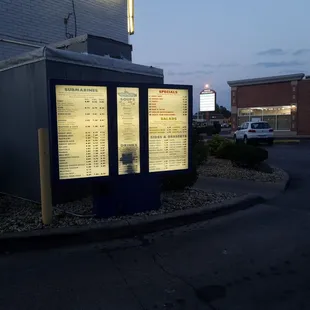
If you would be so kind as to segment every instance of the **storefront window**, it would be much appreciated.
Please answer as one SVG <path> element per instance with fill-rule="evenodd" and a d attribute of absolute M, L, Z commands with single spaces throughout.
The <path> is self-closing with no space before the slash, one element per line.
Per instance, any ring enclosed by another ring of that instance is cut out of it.
<path fill-rule="evenodd" d="M 279 112 L 278 115 L 291 115 L 291 107 L 289 106 L 284 106 L 282 107 L 281 107 Z"/>
<path fill-rule="evenodd" d="M 247 116 L 251 114 L 251 110 L 249 109 L 239 109 L 238 111 L 238 115 L 241 116 Z"/>
<path fill-rule="evenodd" d="M 254 107 L 250 109 L 238 109 L 238 126 L 247 121 L 257 121 L 262 120 L 268 122 L 274 130 L 291 130 L 291 106 L 276 106 L 274 107 Z"/>
<path fill-rule="evenodd" d="M 264 108 L 263 110 L 263 114 L 264 116 L 269 115 L 277 115 L 280 111 L 279 107 L 273 107 L 271 108 L 267 107 L 269 108 Z"/>
<path fill-rule="evenodd" d="M 251 115 L 252 117 L 261 118 L 263 115 L 263 109 L 261 108 L 252 108 L 251 111 Z"/>
<path fill-rule="evenodd" d="M 289 115 L 278 115 L 277 118 L 277 130 L 290 130 L 291 126 L 291 116 Z"/>
<path fill-rule="evenodd" d="M 276 130 L 276 115 L 267 115 L 269 116 L 264 116 L 263 119 L 263 121 L 265 121 L 269 123 L 270 127 Z"/>

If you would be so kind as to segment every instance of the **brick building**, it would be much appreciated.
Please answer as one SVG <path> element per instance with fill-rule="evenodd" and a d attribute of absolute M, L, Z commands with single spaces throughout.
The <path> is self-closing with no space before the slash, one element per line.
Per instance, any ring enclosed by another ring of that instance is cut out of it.
<path fill-rule="evenodd" d="M 124 43 L 128 43 L 127 15 L 127 0 L 51 0 L 15 0 L 13 1 L 0 1 L 0 60 L 6 59 L 48 44 L 61 41 L 82 35 L 88 34 L 100 37 L 109 38 Z"/>
<path fill-rule="evenodd" d="M 231 95 L 232 129 L 236 130 L 237 126 L 246 121 L 257 120 L 263 120 L 268 122 L 274 129 L 276 134 L 301 135 L 310 135 L 310 78 L 305 76 L 303 73 L 295 74 L 243 80 L 229 81 L 227 82 L 231 89 Z"/>

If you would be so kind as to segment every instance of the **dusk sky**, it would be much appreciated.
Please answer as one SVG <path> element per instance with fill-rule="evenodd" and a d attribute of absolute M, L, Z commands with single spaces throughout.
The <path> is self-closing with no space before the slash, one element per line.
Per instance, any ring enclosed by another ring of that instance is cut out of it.
<path fill-rule="evenodd" d="M 302 72 L 308 74 L 310 62 L 310 46 L 309 25 L 310 0 L 262 0 L 258 1 L 240 0 L 222 0 L 218 1 L 200 0 L 187 1 L 167 0 L 135 0 L 135 34 L 130 37 L 130 42 L 133 46 L 133 61 L 137 63 L 156 66 L 164 69 L 165 77 L 165 83 L 189 84 L 194 86 L 194 111 L 198 110 L 199 92 L 207 82 L 218 92 L 218 103 L 230 108 L 230 95 L 227 80 L 231 80 Z"/>

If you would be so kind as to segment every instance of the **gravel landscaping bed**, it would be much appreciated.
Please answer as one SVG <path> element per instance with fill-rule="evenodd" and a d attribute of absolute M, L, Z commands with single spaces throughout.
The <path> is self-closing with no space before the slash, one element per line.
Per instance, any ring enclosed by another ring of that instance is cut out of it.
<path fill-rule="evenodd" d="M 204 165 L 199 168 L 199 172 L 200 176 L 211 177 L 216 177 L 230 179 L 239 179 L 252 181 L 263 182 L 268 182 L 275 183 L 281 181 L 286 178 L 286 173 L 281 169 L 272 167 L 273 171 L 272 173 L 268 173 L 252 170 L 237 167 L 233 166 L 229 160 L 218 159 L 213 157 L 210 157 L 205 165 Z"/>
<path fill-rule="evenodd" d="M 116 217 L 105 219 L 98 219 L 91 216 L 92 210 L 92 203 L 91 198 L 62 205 L 56 206 L 54 210 L 54 219 L 53 224 L 47 227 L 63 227 L 93 224 L 135 218 L 135 217 L 144 218 L 158 214 L 170 213 L 174 211 L 192 208 L 198 208 L 204 206 L 222 202 L 226 200 L 231 199 L 238 195 L 234 193 L 220 192 L 206 193 L 205 191 L 193 189 L 188 189 L 181 192 L 167 192 L 162 195 L 162 206 L 159 210 L 136 214 L 128 216 Z M 0 234 L 11 232 L 19 232 L 36 230 L 45 228 L 41 221 L 41 210 L 39 205 L 29 201 L 23 200 L 9 196 L 5 195 L 0 196 Z"/>

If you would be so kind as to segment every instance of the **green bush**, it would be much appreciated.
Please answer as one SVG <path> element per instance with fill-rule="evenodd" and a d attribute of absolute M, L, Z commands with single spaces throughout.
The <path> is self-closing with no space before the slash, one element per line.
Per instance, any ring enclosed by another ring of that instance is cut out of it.
<path fill-rule="evenodd" d="M 193 152 L 192 156 L 193 160 L 197 166 L 198 167 L 207 161 L 209 150 L 208 151 L 208 146 L 203 141 L 199 141 L 198 143 L 193 146 Z"/>
<path fill-rule="evenodd" d="M 192 158 L 196 165 L 199 166 L 204 163 L 207 159 L 208 155 L 208 147 L 196 130 L 193 130 L 192 133 Z"/>
<path fill-rule="evenodd" d="M 220 148 L 224 145 L 229 144 L 231 144 L 231 141 L 219 135 L 214 135 L 211 140 L 208 141 L 208 146 L 210 155 L 215 156 Z"/>
<path fill-rule="evenodd" d="M 223 142 L 218 148 L 215 155 L 216 158 L 225 159 L 231 159 L 231 155 L 235 146 L 231 141 L 227 141 L 229 142 Z"/>
<path fill-rule="evenodd" d="M 206 134 L 207 136 L 211 136 L 216 133 L 216 130 L 214 126 L 212 126 L 208 125 L 210 126 L 197 127 L 196 129 L 198 134 Z"/>
<path fill-rule="evenodd" d="M 198 178 L 198 174 L 197 167 L 193 162 L 193 169 L 189 172 L 184 173 L 175 175 L 165 176 L 162 180 L 162 190 L 164 191 L 177 190 L 183 190 L 187 187 L 190 187 L 194 185 Z"/>
<path fill-rule="evenodd" d="M 233 143 L 232 141 L 228 139 L 224 139 L 220 145 L 217 149 L 215 154 L 214 154 L 216 158 L 225 159 L 230 159 L 226 157 L 229 156 L 229 152 L 227 152 L 227 148 L 233 147 Z"/>
<path fill-rule="evenodd" d="M 251 145 L 241 144 L 235 144 L 231 143 L 222 146 L 217 152 L 216 157 L 230 160 L 235 165 L 246 168 L 254 169 L 258 167 L 261 163 L 268 159 L 268 151 L 262 148 L 256 147 Z"/>
<path fill-rule="evenodd" d="M 203 139 L 200 134 L 201 134 L 201 130 L 200 129 L 202 128 L 193 128 L 192 131 L 192 144 L 193 146 L 197 144 L 199 142 L 203 140 Z"/>
<path fill-rule="evenodd" d="M 214 134 L 219 134 L 221 131 L 221 125 L 219 123 L 215 123 L 214 126 Z"/>

